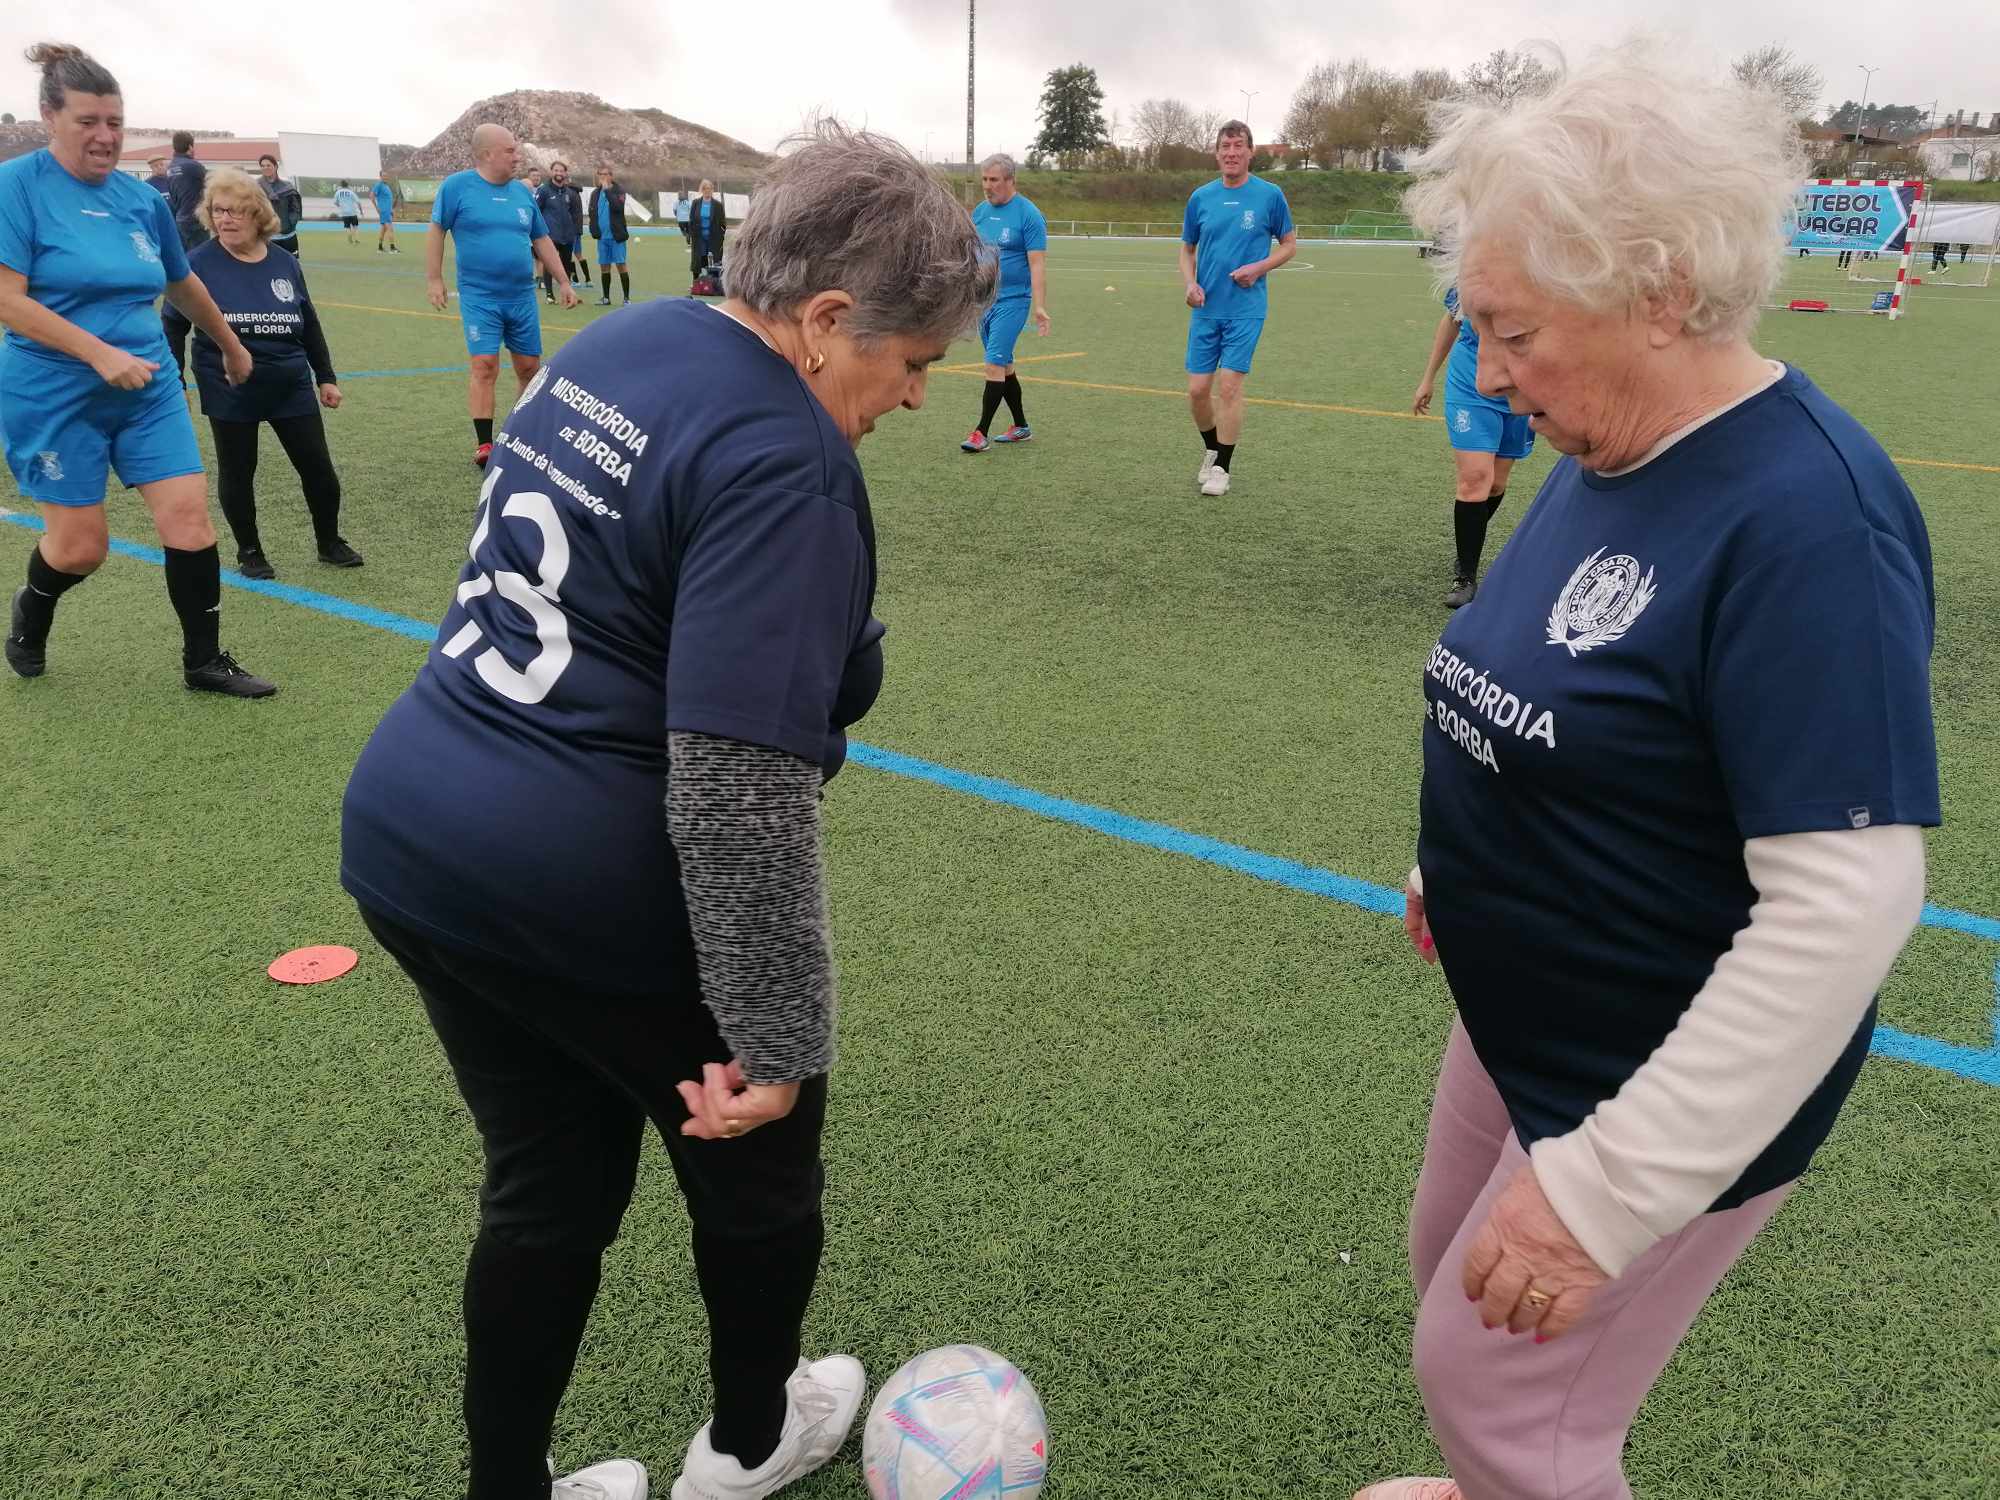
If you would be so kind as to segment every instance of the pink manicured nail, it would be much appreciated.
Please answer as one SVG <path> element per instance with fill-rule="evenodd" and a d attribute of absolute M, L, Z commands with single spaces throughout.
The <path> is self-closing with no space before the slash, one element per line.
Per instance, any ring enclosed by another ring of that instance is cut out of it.
<path fill-rule="evenodd" d="M 1481 1300 L 1479 1296 L 1471 1294 L 1467 1294 L 1467 1302 L 1476 1304 Z"/>
<path fill-rule="evenodd" d="M 1549 1341 L 1545 1335 L 1537 1333 L 1533 1342 L 1538 1345 L 1543 1344 Z"/>

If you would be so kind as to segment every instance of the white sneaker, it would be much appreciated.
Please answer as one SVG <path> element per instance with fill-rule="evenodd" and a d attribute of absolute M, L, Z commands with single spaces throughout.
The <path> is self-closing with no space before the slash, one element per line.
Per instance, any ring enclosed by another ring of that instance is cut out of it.
<path fill-rule="evenodd" d="M 560 1478 L 554 1478 L 552 1462 L 551 1500 L 648 1500 L 648 1476 L 644 1466 L 635 1460 L 615 1459 L 598 1463 Z"/>
<path fill-rule="evenodd" d="M 1218 455 L 1215 450 L 1205 450 L 1203 458 L 1196 474 L 1195 479 L 1198 489 L 1204 486 L 1213 468 Z"/>
<path fill-rule="evenodd" d="M 1227 494 L 1230 487 L 1230 472 L 1225 469 L 1211 466 L 1203 478 L 1201 485 L 1201 493 L 1208 497 L 1219 497 Z"/>
<path fill-rule="evenodd" d="M 670 1500 L 761 1500 L 824 1464 L 839 1450 L 855 1420 L 868 1386 L 862 1365 L 851 1356 L 833 1355 L 809 1363 L 803 1359 L 787 1383 L 788 1406 L 782 1435 L 772 1455 L 756 1470 L 745 1470 L 735 1457 L 718 1454 L 710 1445 L 710 1424 L 705 1424 L 691 1443 L 682 1472 L 673 1485 Z"/>

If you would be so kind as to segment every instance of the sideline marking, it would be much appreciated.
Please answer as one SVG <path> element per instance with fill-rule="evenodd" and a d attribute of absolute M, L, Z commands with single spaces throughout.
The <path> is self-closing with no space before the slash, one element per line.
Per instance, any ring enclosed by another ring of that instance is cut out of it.
<path fill-rule="evenodd" d="M 1087 357 L 1087 350 L 1018 358 L 1012 363 L 1019 365 L 1065 360 Z M 949 365 L 933 365 L 929 373 L 972 374 L 983 374 L 984 363 L 960 363 Z"/>
<path fill-rule="evenodd" d="M 1094 805 L 1056 797 L 997 778 L 962 771 L 861 742 L 850 741 L 849 758 L 862 765 L 1171 854 L 1177 854 L 1376 914 L 1401 917 L 1402 893 L 1360 879 Z M 1995 964 L 1992 1044 L 1982 1049 L 1913 1034 L 1878 1022 L 1870 1054 L 1916 1064 L 2000 1088 L 2000 963 Z M 251 580 L 225 568 L 222 584 L 431 644 L 437 635 L 437 625 L 280 582 Z M 2000 919 L 1925 903 L 1921 924 L 2000 943 Z M 112 537 L 111 551 L 158 566 L 165 562 L 159 548 Z M 34 532 L 43 529 L 40 519 L 0 506 L 0 520 Z"/>

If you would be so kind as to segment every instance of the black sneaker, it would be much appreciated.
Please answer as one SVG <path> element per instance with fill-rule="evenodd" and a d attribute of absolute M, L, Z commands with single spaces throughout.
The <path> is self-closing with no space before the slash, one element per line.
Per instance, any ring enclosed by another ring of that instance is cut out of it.
<path fill-rule="evenodd" d="M 25 679 L 44 675 L 46 663 L 46 642 L 30 643 L 25 636 L 26 623 L 23 602 L 27 589 L 23 584 L 14 594 L 11 607 L 9 629 L 4 644 L 4 654 L 9 665 L 16 674 Z"/>
<path fill-rule="evenodd" d="M 1453 587 L 1444 597 L 1443 602 L 1448 609 L 1458 609 L 1472 602 L 1477 592 L 1477 584 L 1473 578 L 1460 575 L 1455 578 Z"/>
<path fill-rule="evenodd" d="M 333 541 L 318 548 L 318 557 L 321 562 L 330 566 L 346 568 L 361 567 L 365 559 L 343 539 L 336 537 Z"/>
<path fill-rule="evenodd" d="M 552 292 L 545 293 L 545 300 L 551 305 L 555 305 L 557 300 Z"/>
<path fill-rule="evenodd" d="M 237 569 L 243 577 L 258 580 L 270 580 L 275 578 L 275 571 L 260 549 L 239 549 L 237 556 Z"/>
<path fill-rule="evenodd" d="M 270 697 L 277 691 L 276 685 L 253 675 L 244 669 L 225 651 L 203 666 L 183 671 L 185 684 L 189 690 L 213 692 L 236 697 L 253 699 Z"/>

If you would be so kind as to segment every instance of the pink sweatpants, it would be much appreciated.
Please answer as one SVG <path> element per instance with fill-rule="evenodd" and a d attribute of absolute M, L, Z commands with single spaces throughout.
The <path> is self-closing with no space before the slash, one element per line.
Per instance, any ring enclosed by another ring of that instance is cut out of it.
<path fill-rule="evenodd" d="M 1411 1267 L 1421 1302 L 1414 1340 L 1413 1363 L 1434 1434 L 1466 1500 L 1630 1500 L 1621 1457 L 1629 1427 L 1646 1395 L 1724 1274 L 1790 1192 L 1789 1183 L 1728 1211 L 1706 1214 L 1655 1246 L 1597 1294 L 1580 1323 L 1561 1338 L 1537 1346 L 1529 1336 L 1485 1329 L 1460 1285 L 1464 1256 L 1495 1198 L 1527 1161 L 1498 1092 L 1460 1025 L 1454 1022 L 1434 1102 L 1410 1230 Z"/>

